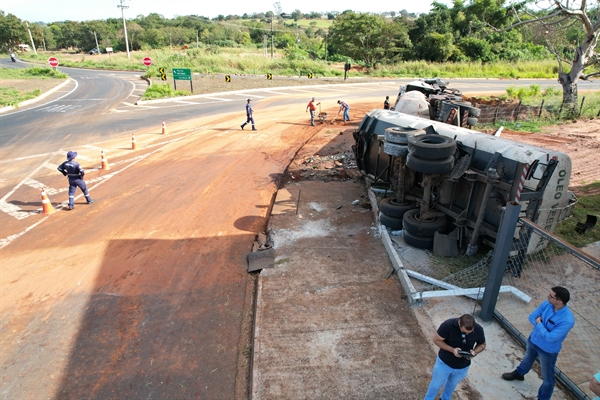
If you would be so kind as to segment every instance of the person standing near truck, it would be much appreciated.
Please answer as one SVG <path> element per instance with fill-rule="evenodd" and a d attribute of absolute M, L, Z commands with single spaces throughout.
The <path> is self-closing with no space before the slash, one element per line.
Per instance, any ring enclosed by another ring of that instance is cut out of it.
<path fill-rule="evenodd" d="M 484 330 L 482 326 L 476 323 L 474 317 L 470 314 L 465 314 L 460 317 L 448 319 L 441 324 L 434 336 L 433 341 L 440 349 L 432 373 L 432 378 L 426 394 L 423 400 L 434 400 L 440 389 L 444 388 L 439 400 L 450 400 L 456 387 L 467 375 L 471 363 L 471 359 L 483 351 L 486 347 Z"/>
<path fill-rule="evenodd" d="M 386 96 L 385 101 L 384 99 L 384 104 L 383 109 L 389 110 L 390 109 L 390 105 L 389 96 Z"/>
<path fill-rule="evenodd" d="M 537 399 L 542 400 L 550 400 L 555 386 L 555 365 L 564 340 L 575 323 L 574 317 L 567 303 L 570 299 L 570 293 L 565 287 L 556 286 L 551 288 L 546 300 L 528 316 L 528 320 L 533 325 L 533 329 L 527 341 L 526 352 L 522 360 L 515 370 L 502 375 L 503 379 L 509 381 L 523 381 L 525 376 L 530 370 L 535 360 L 539 357 L 543 382 L 538 391 Z"/>
<path fill-rule="evenodd" d="M 251 104 L 251 99 L 247 99 L 246 110 L 247 119 L 246 122 L 241 125 L 241 129 L 244 130 L 244 127 L 249 123 L 253 124 L 252 125 L 252 131 L 256 131 L 255 124 L 253 117 L 253 110 Z"/>
<path fill-rule="evenodd" d="M 310 111 L 310 114 L 311 126 L 315 126 L 314 122 L 316 111 L 316 105 L 320 105 L 321 104 L 320 102 L 315 105 L 315 99 L 313 96 L 311 100 L 308 104 L 306 110 L 307 112 Z"/>

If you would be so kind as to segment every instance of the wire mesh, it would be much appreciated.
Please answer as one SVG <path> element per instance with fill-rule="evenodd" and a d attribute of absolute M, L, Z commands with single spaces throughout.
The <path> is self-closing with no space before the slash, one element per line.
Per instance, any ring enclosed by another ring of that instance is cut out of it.
<path fill-rule="evenodd" d="M 593 101 L 583 96 L 576 106 L 565 105 L 560 97 L 549 98 L 535 103 L 514 101 L 495 104 L 475 104 L 480 110 L 479 123 L 523 122 L 528 121 L 534 121 L 542 119 L 554 119 L 583 117 L 592 118 L 600 115 L 600 106 L 597 101 Z"/>
<path fill-rule="evenodd" d="M 530 231 L 531 236 L 530 240 L 540 240 L 545 246 L 539 246 L 542 250 L 529 254 L 512 257 L 507 267 L 502 284 L 512 286 L 531 297 L 531 301 L 526 303 L 509 293 L 500 293 L 496 306 L 496 311 L 524 336 L 528 337 L 533 327 L 528 320 L 528 315 L 546 299 L 552 287 L 561 285 L 570 291 L 571 297 L 568 305 L 575 317 L 576 323 L 564 342 L 556 366 L 583 392 L 593 397 L 587 386 L 591 377 L 600 370 L 600 270 L 576 255 L 572 249 L 550 240 L 551 233 L 541 233 L 537 231 Z M 519 220 L 520 228 L 529 229 L 525 221 Z M 526 240 L 528 235 L 520 235 L 521 240 Z M 527 248 L 527 243 L 520 243 L 521 248 Z"/>

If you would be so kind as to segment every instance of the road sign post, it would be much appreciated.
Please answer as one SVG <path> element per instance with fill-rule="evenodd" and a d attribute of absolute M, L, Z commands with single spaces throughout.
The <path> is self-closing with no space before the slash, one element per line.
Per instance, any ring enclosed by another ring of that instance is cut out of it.
<path fill-rule="evenodd" d="M 185 68 L 173 68 L 172 70 L 174 82 L 174 89 L 177 90 L 176 87 L 176 81 L 179 80 L 186 80 L 190 81 L 190 86 L 192 94 L 193 92 L 193 83 L 191 75 L 191 69 Z"/>
<path fill-rule="evenodd" d="M 58 59 L 54 57 L 50 57 L 48 60 L 49 65 L 55 68 L 59 65 L 59 63 Z"/>

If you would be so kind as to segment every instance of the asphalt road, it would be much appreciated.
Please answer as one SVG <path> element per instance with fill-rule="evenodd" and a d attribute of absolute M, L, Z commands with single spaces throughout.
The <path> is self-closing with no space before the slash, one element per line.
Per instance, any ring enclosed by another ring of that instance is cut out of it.
<path fill-rule="evenodd" d="M 364 112 L 378 106 L 387 94 L 393 97 L 402 81 L 379 81 L 371 83 L 253 90 L 242 93 L 223 93 L 134 106 L 146 83 L 131 73 L 67 70 L 74 81 L 45 101 L 0 116 L 0 293 L 0 343 L 3 398 L 240 398 L 247 398 L 248 336 L 252 318 L 252 277 L 246 273 L 246 257 L 256 233 L 265 228 L 271 202 L 287 165 L 304 143 L 315 134 L 338 134 L 341 125 L 310 127 L 305 110 L 309 97 L 316 96 L 323 104 L 323 111 L 337 113 L 337 98 L 350 103 L 354 128 Z M 77 151 L 95 204 L 87 205 L 78 192 L 74 211 L 65 211 L 67 183 L 55 169 L 69 149 Z M 246 97 L 253 99 L 258 132 L 241 131 Z M 451 85 L 466 91 L 497 87 L 497 82 L 456 81 Z M 41 214 L 40 188 L 45 188 L 56 212 L 48 215 Z M 106 153 L 110 169 L 100 169 L 100 151 Z M 160 132 L 163 119 L 167 124 L 167 134 Z M 132 133 L 138 146 L 132 150 Z"/>

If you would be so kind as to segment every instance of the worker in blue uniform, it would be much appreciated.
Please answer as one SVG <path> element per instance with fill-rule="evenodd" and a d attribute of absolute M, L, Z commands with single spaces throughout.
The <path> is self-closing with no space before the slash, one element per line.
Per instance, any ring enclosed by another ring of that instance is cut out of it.
<path fill-rule="evenodd" d="M 252 131 L 256 131 L 255 124 L 253 117 L 253 110 L 251 104 L 251 99 L 247 99 L 246 110 L 247 119 L 246 122 L 241 125 L 241 129 L 243 130 L 245 126 L 249 123 L 251 123 L 252 127 Z"/>
<path fill-rule="evenodd" d="M 76 189 L 78 186 L 83 193 L 89 205 L 95 201 L 89 196 L 89 194 L 84 178 L 85 173 L 83 169 L 75 160 L 78 153 L 70 150 L 67 154 L 67 161 L 64 162 L 57 168 L 63 175 L 68 177 L 69 183 L 69 203 L 68 207 L 71 211 L 74 207 L 74 200 Z"/>

